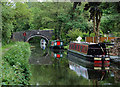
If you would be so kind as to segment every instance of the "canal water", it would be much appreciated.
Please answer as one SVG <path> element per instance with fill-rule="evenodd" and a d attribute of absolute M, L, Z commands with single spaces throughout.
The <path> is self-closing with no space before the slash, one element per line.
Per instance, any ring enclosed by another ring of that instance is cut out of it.
<path fill-rule="evenodd" d="M 35 45 L 35 47 L 31 48 L 32 53 L 31 54 L 31 58 L 30 56 L 29 62 L 31 67 L 31 71 L 32 75 L 31 74 L 30 84 L 33 85 L 113 85 L 120 86 L 120 71 L 119 66 L 118 66 L 114 64 L 110 63 L 110 67 L 109 65 L 104 66 L 98 65 L 99 67 L 96 68 L 96 66 L 94 64 L 84 60 L 82 60 L 76 56 L 72 54 L 67 53 L 67 50 L 51 50 L 48 48 L 47 48 L 44 50 L 41 49 L 39 45 Z"/>

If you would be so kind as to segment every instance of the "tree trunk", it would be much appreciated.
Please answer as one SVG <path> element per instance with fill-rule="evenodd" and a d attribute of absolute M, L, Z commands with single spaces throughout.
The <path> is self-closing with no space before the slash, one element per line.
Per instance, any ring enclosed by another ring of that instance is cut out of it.
<path fill-rule="evenodd" d="M 96 43 L 97 41 L 97 43 L 100 42 L 99 39 L 100 33 L 99 35 L 100 29 L 99 29 L 101 17 L 101 13 L 98 13 L 96 16 L 96 27 L 97 39 Z M 98 17 L 99 17 L 99 18 L 98 19 Z"/>
<path fill-rule="evenodd" d="M 93 21 L 93 25 L 95 36 L 96 41 L 94 42 L 99 43 L 99 32 L 100 30 L 99 29 L 101 17 L 101 12 L 96 13 L 96 11 L 94 12 Z"/>
<path fill-rule="evenodd" d="M 96 11 L 94 12 L 93 21 L 93 25 L 95 36 L 96 41 L 95 42 L 97 41 L 97 37 L 96 28 L 96 23 L 95 18 L 96 20 L 95 16 L 96 18 Z"/>

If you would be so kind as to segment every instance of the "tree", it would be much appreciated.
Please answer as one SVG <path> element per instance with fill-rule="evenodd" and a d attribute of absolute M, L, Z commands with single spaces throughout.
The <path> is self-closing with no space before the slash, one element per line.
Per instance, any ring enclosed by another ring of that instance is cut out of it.
<path fill-rule="evenodd" d="M 9 43 L 10 41 L 11 35 L 13 31 L 14 27 L 13 25 L 14 19 L 14 13 L 13 4 L 8 2 L 2 2 L 2 41 L 3 39 L 2 43 L 4 44 L 5 43 Z"/>
<path fill-rule="evenodd" d="M 109 33 L 115 34 L 115 36 L 119 36 L 120 31 L 119 33 L 120 23 L 120 9 L 119 11 L 120 6 L 120 2 L 114 2 L 110 3 L 109 1 L 109 3 L 107 2 L 105 3 L 103 3 L 102 6 L 104 10 L 103 11 L 103 16 L 101 20 L 101 24 L 100 28 L 105 32 L 103 33 L 108 33 L 108 31 L 111 31 Z"/>
<path fill-rule="evenodd" d="M 47 2 L 39 3 L 34 2 L 30 3 L 29 1 L 28 5 L 30 9 L 31 7 L 33 18 L 30 24 L 30 29 L 44 29 L 42 28 L 54 29 L 55 31 L 55 37 L 56 39 L 61 37 L 58 36 L 60 36 L 60 32 L 58 31 L 60 31 L 62 26 L 61 27 L 61 22 L 59 16 L 59 15 L 63 14 L 67 14 L 67 13 L 72 5 L 71 3 L 58 3 L 60 2 L 45 3 Z"/>
<path fill-rule="evenodd" d="M 86 4 L 84 10 L 89 10 L 90 14 L 90 19 L 88 20 L 92 20 L 93 24 L 94 31 L 96 38 L 96 42 L 100 41 L 99 40 L 99 35 L 100 27 L 99 29 L 101 20 L 102 16 L 103 13 L 103 15 L 104 17 L 106 13 L 107 16 L 109 14 L 113 14 L 111 13 L 117 14 L 116 17 L 117 18 L 118 17 L 119 18 L 118 14 L 120 11 L 119 7 L 120 9 L 120 2 L 114 2 L 110 3 L 106 2 L 105 3 L 97 2 L 90 2 Z M 106 30 L 110 30 L 108 29 L 112 26 L 110 25 L 110 21 L 108 19 L 105 23 L 105 21 L 102 21 L 106 24 L 107 21 L 109 21 L 108 25 L 109 23 L 110 26 L 109 26 L 107 25 L 108 28 L 104 29 Z M 118 26 L 117 25 L 119 26 L 117 22 L 116 21 L 114 26 Z M 115 17 L 115 16 L 116 15 L 112 16 Z M 117 21 L 116 18 L 115 20 Z M 104 25 L 103 23 L 102 25 Z"/>
<path fill-rule="evenodd" d="M 32 18 L 31 11 L 28 7 L 26 3 L 16 2 L 15 5 L 14 14 L 15 12 L 15 17 L 14 28 L 14 32 L 18 31 L 29 30 L 30 26 L 31 18 Z"/>
<path fill-rule="evenodd" d="M 93 24 L 94 31 L 96 39 L 96 43 L 100 42 L 99 41 L 99 34 L 100 28 L 99 30 L 100 24 L 100 23 L 102 15 L 102 11 L 100 7 L 101 2 L 90 2 L 86 4 L 84 10 L 89 10 L 90 14 L 90 19 L 88 20 L 92 20 Z"/>

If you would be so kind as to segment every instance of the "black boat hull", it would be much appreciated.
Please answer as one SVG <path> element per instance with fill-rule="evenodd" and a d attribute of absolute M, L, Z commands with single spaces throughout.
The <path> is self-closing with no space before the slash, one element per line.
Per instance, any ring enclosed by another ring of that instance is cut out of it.
<path fill-rule="evenodd" d="M 75 56 L 78 58 L 91 62 L 94 62 L 94 57 L 92 56 L 85 56 L 81 54 L 76 53 L 69 50 L 68 49 L 68 54 Z"/>
<path fill-rule="evenodd" d="M 100 68 L 104 70 L 105 69 L 109 69 L 110 64 L 110 60 L 106 60 L 100 59 L 102 60 L 96 60 L 95 57 L 88 57 L 81 55 L 80 54 L 69 51 L 67 53 L 67 59 L 70 61 L 72 61 L 83 66 L 87 68 L 88 68 L 92 69 L 97 68 L 95 69 Z"/>

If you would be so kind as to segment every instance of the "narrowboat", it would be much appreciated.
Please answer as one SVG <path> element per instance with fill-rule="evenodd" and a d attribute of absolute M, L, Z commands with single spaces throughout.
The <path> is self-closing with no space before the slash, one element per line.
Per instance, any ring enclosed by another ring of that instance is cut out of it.
<path fill-rule="evenodd" d="M 110 65 L 110 61 L 108 60 L 103 60 L 105 61 L 99 60 L 94 60 L 94 62 L 90 62 L 83 59 L 81 59 L 78 57 L 74 55 L 72 55 L 68 53 L 67 55 L 67 59 L 70 61 L 75 62 L 75 63 L 87 68 L 97 70 L 109 70 Z"/>
<path fill-rule="evenodd" d="M 40 43 L 40 47 L 43 49 L 47 48 L 46 47 L 46 41 L 43 39 L 41 39 Z"/>
<path fill-rule="evenodd" d="M 107 49 L 105 44 L 103 43 L 94 43 L 80 42 L 81 43 L 75 42 L 70 42 L 68 52 L 69 54 L 77 56 L 78 58 L 93 62 L 95 61 L 93 60 L 103 60 L 101 61 L 105 60 L 109 60 L 110 62 L 109 50 Z"/>
<path fill-rule="evenodd" d="M 63 41 L 59 40 L 53 40 L 52 42 L 51 40 L 50 47 L 50 48 L 57 49 L 62 49 L 63 47 Z"/>

